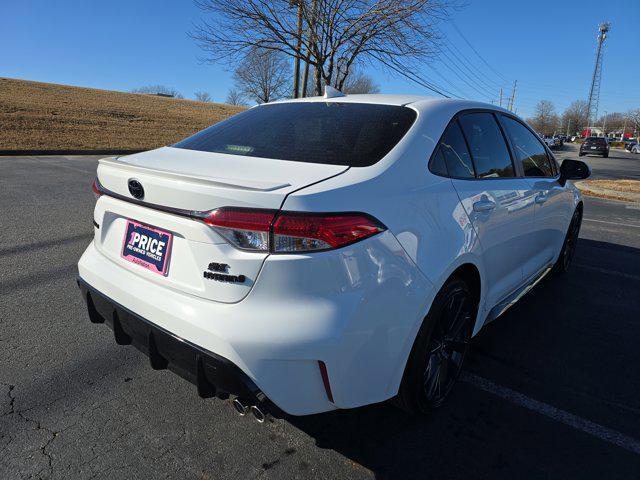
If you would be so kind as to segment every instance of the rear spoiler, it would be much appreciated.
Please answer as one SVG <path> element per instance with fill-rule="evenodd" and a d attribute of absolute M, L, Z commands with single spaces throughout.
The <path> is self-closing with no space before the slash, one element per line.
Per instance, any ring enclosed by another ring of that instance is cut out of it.
<path fill-rule="evenodd" d="M 132 164 L 124 161 L 120 161 L 117 157 L 109 157 L 99 160 L 99 166 L 105 166 L 129 172 L 133 175 L 137 172 L 144 172 L 145 174 L 163 178 L 169 178 L 179 180 L 186 180 L 208 186 L 212 186 L 237 189 L 251 191 L 261 191 L 266 192 L 273 191 L 290 186 L 290 184 L 278 182 L 258 180 L 236 179 L 217 177 L 211 177 L 180 173 L 162 169 L 143 167 Z"/>

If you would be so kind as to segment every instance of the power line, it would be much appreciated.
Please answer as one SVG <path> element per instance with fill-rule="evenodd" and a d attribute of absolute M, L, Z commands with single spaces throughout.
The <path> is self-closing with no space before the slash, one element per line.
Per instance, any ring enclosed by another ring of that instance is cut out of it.
<path fill-rule="evenodd" d="M 462 93 L 462 96 L 458 95 L 454 95 L 455 97 L 460 98 L 469 98 L 469 95 L 464 91 L 457 85 L 453 84 L 450 80 L 437 70 L 437 69 L 430 65 L 426 65 L 427 67 L 431 69 L 431 71 L 439 77 L 451 87 L 455 90 L 456 90 L 460 93 Z"/>
<path fill-rule="evenodd" d="M 451 71 L 451 72 L 468 86 L 478 93 L 482 97 L 486 97 L 490 99 L 492 98 L 492 95 L 487 95 L 487 93 L 480 90 L 473 84 L 469 82 L 459 74 L 446 62 L 442 61 L 442 59 L 439 59 L 440 64 L 441 64 Z"/>
<path fill-rule="evenodd" d="M 451 24 L 460 36 L 467 44 L 484 64 L 495 74 L 503 80 L 504 82 L 508 83 L 511 81 L 506 78 L 500 73 L 491 66 L 480 54 L 467 39 L 462 33 L 453 20 L 451 20 Z"/>
<path fill-rule="evenodd" d="M 492 91 L 496 89 L 503 88 L 508 84 L 508 82 L 500 83 L 492 79 L 476 66 L 456 45 L 449 37 L 449 42 L 443 46 L 455 57 L 457 55 L 448 47 L 452 47 L 458 54 L 462 58 L 457 58 L 461 65 L 473 75 L 478 75 L 477 80 L 487 87 Z M 438 29 L 443 36 L 447 37 L 442 30 Z"/>
<path fill-rule="evenodd" d="M 450 98 L 456 95 L 441 87 L 436 84 L 426 81 L 419 77 L 415 74 L 402 70 L 396 66 L 389 63 L 383 59 L 378 57 L 377 60 L 392 70 L 408 79 L 413 82 L 424 87 L 425 88 L 446 98 Z"/>

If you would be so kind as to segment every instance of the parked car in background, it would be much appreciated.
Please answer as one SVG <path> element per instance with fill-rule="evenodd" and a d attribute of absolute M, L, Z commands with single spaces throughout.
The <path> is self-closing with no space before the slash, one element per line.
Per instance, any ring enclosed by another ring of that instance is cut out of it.
<path fill-rule="evenodd" d="M 625 150 L 632 151 L 633 147 L 637 145 L 638 143 L 637 139 L 628 139 L 624 141 L 625 147 L 624 145 Z"/>
<path fill-rule="evenodd" d="M 633 145 L 630 151 L 632 151 L 630 152 L 636 154 L 640 153 L 640 144 L 637 143 Z"/>
<path fill-rule="evenodd" d="M 549 135 L 545 135 L 543 138 L 545 143 L 549 148 L 554 149 L 560 148 L 562 145 L 562 141 L 557 137 Z"/>
<path fill-rule="evenodd" d="M 550 148 L 554 148 L 555 144 L 555 141 L 553 137 L 549 135 L 543 135 L 542 138 L 545 144 Z"/>
<path fill-rule="evenodd" d="M 609 157 L 610 147 L 609 143 L 606 137 L 587 137 L 581 145 L 579 152 L 579 156 L 590 155 L 599 155 L 605 158 Z"/>
<path fill-rule="evenodd" d="M 280 101 L 254 107 L 166 148 L 100 160 L 93 189 L 97 199 L 93 216 L 94 238 L 78 262 L 78 282 L 92 322 L 109 324 L 117 344 L 133 344 L 149 357 L 153 369 L 169 368 L 196 385 L 201 397 L 235 398 L 233 404 L 241 415 L 250 410 L 260 421 L 268 409 L 300 415 L 357 407 L 390 399 L 406 411 L 427 413 L 443 404 L 460 374 L 471 337 L 509 308 L 548 273 L 566 273 L 575 252 L 583 211 L 582 196 L 570 180 L 587 178 L 591 171 L 583 161 L 565 159 L 561 166 L 525 121 L 505 109 L 477 102 L 398 95 L 344 95 L 329 91 L 324 98 Z"/>

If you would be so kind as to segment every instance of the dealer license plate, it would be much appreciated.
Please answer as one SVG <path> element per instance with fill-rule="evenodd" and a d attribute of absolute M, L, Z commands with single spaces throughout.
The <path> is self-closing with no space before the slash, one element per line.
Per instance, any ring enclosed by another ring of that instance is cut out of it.
<path fill-rule="evenodd" d="M 127 220 L 121 255 L 123 259 L 136 264 L 146 269 L 164 276 L 168 275 L 169 262 L 171 253 L 173 234 L 158 228 L 143 224 L 133 220 Z"/>

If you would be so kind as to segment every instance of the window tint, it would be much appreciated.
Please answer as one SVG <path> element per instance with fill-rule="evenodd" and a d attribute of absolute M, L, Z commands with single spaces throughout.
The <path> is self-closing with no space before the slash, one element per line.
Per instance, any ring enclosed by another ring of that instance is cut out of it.
<path fill-rule="evenodd" d="M 519 122 L 509 117 L 502 116 L 502 119 L 506 132 L 510 139 L 514 152 L 517 161 L 522 163 L 523 169 L 525 176 L 530 177 L 554 176 L 550 160 L 547 155 L 546 150 L 542 144 L 526 127 Z"/>
<path fill-rule="evenodd" d="M 253 108 L 210 127 L 174 145 L 174 147 L 201 151 L 303 162 L 341 165 L 359 167 L 373 165 L 388 153 L 401 139 L 414 122 L 417 113 L 410 108 L 398 106 L 331 102 L 309 102 L 266 105 Z"/>
<path fill-rule="evenodd" d="M 437 146 L 430 160 L 429 164 L 429 168 L 431 172 L 437 175 L 444 176 L 448 176 L 447 167 L 446 169 L 445 160 L 441 150 L 439 146 Z"/>
<path fill-rule="evenodd" d="M 460 178 L 475 178 L 473 165 L 463 136 L 457 121 L 455 121 L 449 127 L 444 135 L 440 145 L 441 152 L 444 157 L 449 176 Z"/>
<path fill-rule="evenodd" d="M 460 116 L 459 120 L 469 146 L 478 178 L 514 177 L 515 175 L 509 152 L 502 134 L 494 116 L 490 113 L 471 113 Z"/>

